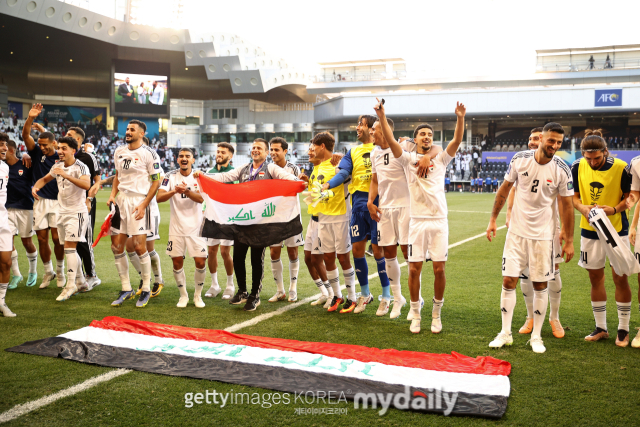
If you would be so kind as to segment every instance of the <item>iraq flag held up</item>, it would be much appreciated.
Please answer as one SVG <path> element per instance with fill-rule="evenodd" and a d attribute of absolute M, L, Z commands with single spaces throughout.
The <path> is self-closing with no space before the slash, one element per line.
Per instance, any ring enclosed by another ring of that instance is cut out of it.
<path fill-rule="evenodd" d="M 298 194 L 306 189 L 306 185 L 303 181 L 271 180 L 259 180 L 231 185 L 218 182 L 201 174 L 198 179 L 200 184 L 200 190 L 206 205 L 200 236 L 209 238 L 231 240 L 251 246 L 264 247 L 277 244 L 288 238 L 302 233 L 303 229 L 301 221 Z"/>

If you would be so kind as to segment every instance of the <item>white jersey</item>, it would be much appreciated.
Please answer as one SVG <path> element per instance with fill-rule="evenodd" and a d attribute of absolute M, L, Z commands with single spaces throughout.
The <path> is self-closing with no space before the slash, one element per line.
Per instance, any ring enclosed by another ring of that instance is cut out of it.
<path fill-rule="evenodd" d="M 636 156 L 631 160 L 626 168 L 628 173 L 631 177 L 631 191 L 640 191 L 640 156 Z"/>
<path fill-rule="evenodd" d="M 8 164 L 0 160 L 0 227 L 8 227 L 8 212 L 6 208 L 7 194 L 7 189 L 9 178 L 9 168 Z"/>
<path fill-rule="evenodd" d="M 410 218 L 417 218 L 438 219 L 447 218 L 448 211 L 445 194 L 445 183 L 446 168 L 453 158 L 448 154 L 446 150 L 442 150 L 435 158 L 431 159 L 428 176 L 425 178 L 417 176 L 417 166 L 419 159 L 424 156 L 415 152 L 410 153 L 403 151 L 402 156 L 398 158 L 404 167 L 406 178 L 409 184 L 410 202 Z"/>
<path fill-rule="evenodd" d="M 184 194 L 177 193 L 170 198 L 170 219 L 169 236 L 198 236 L 199 230 L 203 219 L 203 215 L 201 203 L 195 202 Z M 188 189 L 194 192 L 199 192 L 197 180 L 193 176 L 193 171 L 187 176 L 183 176 L 178 169 L 167 174 L 162 183 L 160 189 L 167 191 L 171 191 L 175 189 L 177 185 L 186 184 Z"/>
<path fill-rule="evenodd" d="M 146 145 L 142 145 L 138 148 L 134 150 L 130 150 L 127 145 L 122 145 L 115 150 L 114 156 L 114 160 L 118 177 L 118 191 L 126 194 L 146 196 L 149 192 L 152 181 L 161 179 L 164 174 L 161 166 L 159 157 L 155 151 Z"/>
<path fill-rule="evenodd" d="M 371 153 L 372 165 L 372 173 L 377 174 L 379 202 L 379 209 L 389 208 L 410 207 L 410 197 L 405 170 L 401 161 L 395 158 L 390 148 L 382 149 L 377 145 Z"/>
<path fill-rule="evenodd" d="M 601 208 L 590 210 L 588 217 L 590 225 L 595 228 L 600 242 L 604 245 L 605 252 L 610 261 L 611 265 L 619 275 L 632 275 L 640 272 L 640 268 L 634 254 L 630 248 L 627 240 L 626 244 L 611 223 L 607 216 Z"/>
<path fill-rule="evenodd" d="M 408 140 L 403 140 L 400 144 L 401 148 L 405 151 L 410 152 L 415 152 L 417 149 L 417 145 L 413 139 L 406 139 Z"/>
<path fill-rule="evenodd" d="M 517 189 L 511 216 L 509 232 L 524 238 L 536 240 L 553 240 L 554 234 L 557 227 L 557 208 L 555 204 L 558 196 L 566 197 L 574 195 L 572 175 L 570 168 L 563 160 L 555 155 L 546 165 L 540 165 L 535 158 L 535 150 L 528 150 L 516 154 L 512 159 L 505 175 L 505 180 L 515 183 Z"/>
<path fill-rule="evenodd" d="M 55 171 L 60 168 L 67 174 L 74 178 L 78 179 L 84 176 L 90 177 L 90 172 L 88 167 L 83 163 L 76 159 L 71 166 L 67 167 L 61 162 L 57 163 L 51 169 L 49 174 L 56 179 L 58 190 L 58 203 L 59 205 L 58 214 L 74 214 L 82 212 L 87 212 L 86 199 L 86 190 L 79 187 L 58 175 Z"/>
<path fill-rule="evenodd" d="M 300 170 L 298 166 L 290 162 L 287 162 L 285 166 L 281 168 L 283 169 L 287 172 L 293 175 L 297 178 L 300 174 Z"/>

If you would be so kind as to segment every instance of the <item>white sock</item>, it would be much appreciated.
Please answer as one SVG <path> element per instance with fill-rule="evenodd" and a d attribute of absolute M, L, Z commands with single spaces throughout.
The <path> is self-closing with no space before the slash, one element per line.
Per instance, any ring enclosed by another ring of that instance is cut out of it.
<path fill-rule="evenodd" d="M 64 259 L 60 260 L 56 260 L 56 274 L 60 277 L 64 276 L 65 272 L 65 268 Z"/>
<path fill-rule="evenodd" d="M 525 302 L 527 313 L 527 318 L 534 318 L 533 311 L 534 290 L 532 281 L 529 278 L 529 272 L 527 268 L 523 273 L 523 275 L 527 276 L 527 279 L 520 279 L 520 285 L 521 289 Z"/>
<path fill-rule="evenodd" d="M 555 270 L 555 279 L 548 282 L 549 300 L 549 320 L 559 320 L 559 310 L 561 299 L 562 282 L 561 281 L 560 270 Z"/>
<path fill-rule="evenodd" d="M 300 263 L 298 257 L 298 259 L 290 261 L 289 266 L 290 286 L 289 290 L 292 291 L 296 291 L 297 293 L 297 283 L 299 271 Z"/>
<path fill-rule="evenodd" d="M 154 283 L 163 283 L 161 268 L 160 258 L 158 254 L 154 249 L 153 251 L 149 253 L 150 260 L 151 262 L 151 266 L 154 276 Z"/>
<path fill-rule="evenodd" d="M 542 290 L 534 290 L 534 317 L 532 336 L 540 337 L 543 324 L 546 317 L 547 309 L 549 301 L 548 300 L 548 292 L 546 288 Z"/>
<path fill-rule="evenodd" d="M 443 305 L 444 301 L 444 299 L 440 300 L 436 300 L 434 296 L 432 303 L 433 301 L 432 318 L 439 318 L 441 314 L 441 309 Z"/>
<path fill-rule="evenodd" d="M 85 276 L 83 270 L 83 266 L 82 261 L 77 252 L 76 250 L 76 255 L 78 268 L 76 271 L 76 285 L 81 285 L 85 283 Z"/>
<path fill-rule="evenodd" d="M 629 331 L 630 314 L 631 308 L 631 302 L 626 303 L 624 302 L 616 302 L 617 306 L 618 315 L 619 321 L 618 330 L 624 330 Z"/>
<path fill-rule="evenodd" d="M 271 260 L 271 265 L 272 271 L 277 287 L 278 292 L 284 293 L 283 276 L 283 265 L 282 260 L 279 259 L 275 260 Z"/>
<path fill-rule="evenodd" d="M 211 283 L 211 287 L 215 289 L 219 289 L 219 286 L 217 276 L 217 272 L 211 273 L 211 275 L 212 280 Z"/>
<path fill-rule="evenodd" d="M 395 258 L 389 259 L 385 258 L 386 269 L 390 284 L 391 290 L 393 296 L 395 301 L 401 301 L 401 270 L 396 256 Z"/>
<path fill-rule="evenodd" d="M 330 285 L 333 291 L 334 296 L 339 298 L 343 298 L 340 287 L 339 276 L 339 271 L 337 267 L 335 270 L 331 271 L 327 271 L 327 276 L 329 280 Z"/>
<path fill-rule="evenodd" d="M 232 273 L 231 275 L 227 275 L 227 286 L 232 287 L 230 286 L 234 286 L 234 282 L 233 279 L 234 275 Z"/>
<path fill-rule="evenodd" d="M 606 301 L 596 302 L 591 302 L 596 325 L 595 326 L 607 331 L 606 312 Z"/>
<path fill-rule="evenodd" d="M 411 310 L 413 319 L 421 319 L 421 315 L 420 312 L 421 308 L 421 304 L 420 301 L 412 301 L 410 302 Z"/>
<path fill-rule="evenodd" d="M 332 299 L 334 295 L 333 290 L 329 281 L 325 282 L 323 282 L 323 284 L 328 295 L 328 299 Z"/>
<path fill-rule="evenodd" d="M 37 272 L 37 257 L 38 253 L 36 249 L 36 252 L 32 253 L 27 253 L 27 257 L 29 262 L 29 274 L 36 274 Z"/>
<path fill-rule="evenodd" d="M 46 263 L 42 263 L 44 264 L 44 270 L 45 274 L 51 275 L 54 273 L 52 263 L 50 259 L 50 261 Z"/>
<path fill-rule="evenodd" d="M 514 309 L 516 305 L 517 300 L 516 296 L 515 289 L 507 289 L 503 287 L 501 294 L 501 302 L 502 324 L 502 332 L 504 333 L 511 334 L 511 329 Z"/>
<path fill-rule="evenodd" d="M 321 279 L 318 279 L 314 280 L 314 282 L 317 287 L 320 291 L 323 296 L 327 296 L 328 294 L 328 293 Z"/>
<path fill-rule="evenodd" d="M 355 303 L 356 297 L 356 280 L 355 271 L 352 266 L 350 269 L 343 271 L 343 273 L 348 294 L 348 299 Z"/>
<path fill-rule="evenodd" d="M 5 302 L 5 298 L 6 292 L 8 288 L 8 283 L 0 283 L 0 304 L 4 304 Z"/>
<path fill-rule="evenodd" d="M 129 277 L 129 266 L 125 251 L 123 253 L 115 255 L 115 263 L 121 282 L 122 287 L 122 291 L 130 291 L 132 290 Z"/>
<path fill-rule="evenodd" d="M 18 262 L 18 253 L 16 249 L 14 249 L 11 254 L 11 272 L 13 276 L 21 276 L 19 267 Z"/>
<path fill-rule="evenodd" d="M 142 276 L 142 268 L 140 262 L 140 260 L 136 252 L 128 252 L 127 254 L 131 263 L 140 276 Z"/>
<path fill-rule="evenodd" d="M 197 296 L 201 297 L 203 287 L 206 274 L 206 270 L 204 269 L 198 269 L 196 268 L 194 277 L 195 279 L 195 286 L 194 297 Z"/>
<path fill-rule="evenodd" d="M 184 269 L 180 269 L 179 271 L 173 270 L 174 278 L 178 287 L 180 293 L 180 297 L 188 297 L 188 295 L 186 287 L 186 276 L 184 272 Z"/>
<path fill-rule="evenodd" d="M 141 277 L 143 282 L 142 287 L 142 291 L 146 292 L 150 292 L 151 264 L 149 254 L 150 253 L 146 252 L 139 256 L 142 274 Z"/>

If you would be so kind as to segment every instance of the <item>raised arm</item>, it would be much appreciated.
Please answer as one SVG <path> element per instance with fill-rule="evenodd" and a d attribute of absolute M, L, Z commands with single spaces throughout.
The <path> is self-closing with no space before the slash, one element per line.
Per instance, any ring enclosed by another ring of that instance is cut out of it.
<path fill-rule="evenodd" d="M 449 143 L 446 149 L 447 153 L 452 157 L 454 157 L 462 141 L 464 133 L 464 125 L 465 121 L 464 118 L 466 114 L 466 107 L 461 103 L 457 102 L 455 113 L 457 117 L 457 121 L 453 140 Z"/>
<path fill-rule="evenodd" d="M 384 107 L 384 105 L 377 97 L 376 99 L 378 102 L 374 108 L 375 112 L 378 117 L 383 134 L 387 143 L 388 143 L 395 158 L 399 158 L 402 154 L 403 150 L 399 143 L 395 139 L 393 132 L 388 124 Z"/>
<path fill-rule="evenodd" d="M 33 104 L 32 108 L 29 112 L 27 119 L 25 122 L 22 132 L 22 137 L 28 151 L 35 149 L 36 143 L 30 134 L 32 125 L 34 120 L 41 112 L 43 108 L 41 104 Z"/>

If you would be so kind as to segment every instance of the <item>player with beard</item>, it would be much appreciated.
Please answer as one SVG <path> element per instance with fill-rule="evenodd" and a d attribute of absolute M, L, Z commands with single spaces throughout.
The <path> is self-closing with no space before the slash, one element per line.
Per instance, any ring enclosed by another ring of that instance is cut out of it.
<path fill-rule="evenodd" d="M 524 269 L 528 266 L 534 290 L 533 308 L 534 314 L 530 343 L 534 353 L 544 353 L 546 349 L 541 338 L 541 330 L 546 314 L 548 303 L 547 282 L 553 277 L 554 259 L 554 238 L 557 226 L 557 210 L 556 205 L 559 196 L 563 214 L 562 223 L 565 240 L 561 256 L 567 254 L 567 263 L 573 256 L 573 241 L 574 219 L 572 208 L 573 188 L 573 179 L 569 168 L 564 161 L 555 155 L 563 142 L 564 130 L 560 124 L 551 122 L 547 124 L 543 129 L 541 142 L 537 150 L 517 153 L 512 159 L 505 175 L 505 180 L 497 193 L 486 236 L 490 242 L 496 236 L 496 220 L 513 186 L 517 185 L 514 207 L 503 252 L 502 267 L 503 283 L 501 297 L 502 330 L 488 346 L 494 348 L 512 345 L 511 325 L 517 298 L 515 292 L 518 279 Z"/>
<path fill-rule="evenodd" d="M 60 289 L 65 286 L 66 278 L 64 272 L 64 246 L 60 244 L 57 227 L 58 194 L 58 188 L 55 182 L 50 182 L 39 191 L 39 200 L 35 201 L 33 206 L 34 224 L 33 228 L 36 233 L 38 240 L 40 256 L 44 265 L 44 275 L 40 287 L 42 289 L 48 287 L 51 281 L 57 277 L 57 284 Z M 48 132 L 44 132 L 44 128 L 40 127 L 41 132 L 36 143 L 30 134 L 34 119 L 41 113 L 43 108 L 41 104 L 33 104 L 22 131 L 22 137 L 32 161 L 32 170 L 34 182 L 46 176 L 54 165 L 59 161 L 54 134 Z M 54 253 L 57 261 L 56 266 L 56 272 L 53 271 L 51 260 L 51 250 L 48 242 L 50 229 L 54 246 Z"/>
<path fill-rule="evenodd" d="M 8 149 L 7 144 L 7 138 L 0 138 L 0 185 L 0 215 L 0 311 L 4 317 L 16 317 L 16 314 L 11 311 L 6 304 L 5 297 L 10 277 L 11 260 L 11 256 L 13 245 L 13 236 L 8 223 L 8 215 L 6 207 L 7 195 L 7 189 L 9 177 L 9 168 L 5 161 Z"/>
<path fill-rule="evenodd" d="M 180 292 L 180 296 L 177 307 L 182 308 L 186 307 L 189 301 L 188 293 L 186 287 L 186 276 L 183 268 L 184 260 L 187 252 L 195 260 L 195 278 L 194 303 L 197 308 L 205 308 L 202 298 L 202 292 L 206 272 L 205 267 L 207 251 L 205 239 L 198 236 L 199 230 L 203 217 L 203 212 L 202 208 L 203 198 L 198 189 L 198 184 L 193 175 L 192 165 L 195 161 L 193 151 L 188 148 L 182 148 L 179 152 L 177 160 L 180 169 L 169 172 L 165 177 L 157 195 L 157 199 L 159 203 L 169 200 L 171 211 L 167 254 L 172 258 L 174 278 Z"/>
<path fill-rule="evenodd" d="M 117 148 L 114 154 L 116 173 L 110 197 L 106 205 L 110 207 L 114 202 L 119 213 L 119 221 L 113 221 L 111 227 L 112 248 L 115 258 L 116 267 L 121 280 L 122 288 L 117 299 L 113 301 L 112 306 L 120 306 L 125 301 L 133 298 L 137 292 L 132 290 L 129 277 L 129 268 L 125 252 L 126 240 L 130 235 L 133 240 L 134 248 L 140 260 L 141 267 L 142 285 L 140 296 L 135 306 L 142 308 L 146 306 L 151 296 L 150 278 L 151 272 L 151 262 L 146 245 L 146 239 L 149 232 L 153 231 L 152 217 L 150 206 L 151 201 L 155 197 L 164 173 L 160 165 L 160 159 L 154 150 L 143 144 L 143 137 L 147 127 L 142 121 L 132 120 L 128 125 L 125 137 L 126 144 Z"/>
<path fill-rule="evenodd" d="M 19 236 L 26 251 L 29 264 L 29 272 L 26 286 L 30 287 L 35 285 L 37 281 L 37 250 L 32 240 L 33 233 L 33 206 L 34 200 L 31 194 L 32 178 L 32 170 L 30 162 L 21 161 L 16 157 L 17 149 L 17 144 L 4 133 L 0 133 L 0 140 L 7 143 L 8 149 L 5 162 L 9 168 L 9 177 L 6 206 L 8 213 L 8 220 L 13 236 Z M 11 265 L 12 277 L 7 289 L 15 289 L 22 278 L 18 263 L 18 253 L 14 246 L 11 257 L 12 261 Z"/>
<path fill-rule="evenodd" d="M 222 257 L 227 277 L 225 290 L 222 296 L 222 300 L 227 300 L 234 296 L 235 289 L 233 279 L 233 259 L 231 255 L 230 249 L 234 244 L 233 240 L 215 239 L 206 238 L 208 249 L 208 265 L 212 280 L 211 288 L 205 293 L 205 297 L 211 297 L 215 298 L 221 291 L 217 278 L 218 258 L 218 248 Z M 235 169 L 230 163 L 235 151 L 233 146 L 227 142 L 218 143 L 216 154 L 216 165 L 207 171 L 209 174 L 222 173 Z"/>
<path fill-rule="evenodd" d="M 78 242 L 86 241 L 86 229 L 89 224 L 88 210 L 86 204 L 86 192 L 91 186 L 89 168 L 73 156 L 79 147 L 76 140 L 70 137 L 61 137 L 58 141 L 58 153 L 60 162 L 56 163 L 49 173 L 35 183 L 32 189 L 32 193 L 35 199 L 39 200 L 39 191 L 49 182 L 55 180 L 59 189 L 58 198 L 59 208 L 57 214 L 57 228 L 59 232 L 60 243 L 64 245 L 65 255 L 67 259 L 67 280 L 65 288 L 55 300 L 63 302 L 79 291 L 84 292 L 90 290 L 86 282 L 82 269 L 82 264 L 76 249 Z"/>
<path fill-rule="evenodd" d="M 277 287 L 277 292 L 268 302 L 282 301 L 287 297 L 284 291 L 283 276 L 283 264 L 280 258 L 282 246 L 286 246 L 289 259 L 289 271 L 290 281 L 288 302 L 297 302 L 297 279 L 299 271 L 299 266 L 298 247 L 304 246 L 304 239 L 302 234 L 288 238 L 283 242 L 270 247 L 271 266 L 273 274 Z M 300 175 L 300 169 L 294 164 L 286 160 L 286 155 L 288 151 L 288 143 L 282 138 L 276 137 L 271 139 L 269 143 L 270 149 L 270 155 L 274 163 L 296 177 Z"/>

